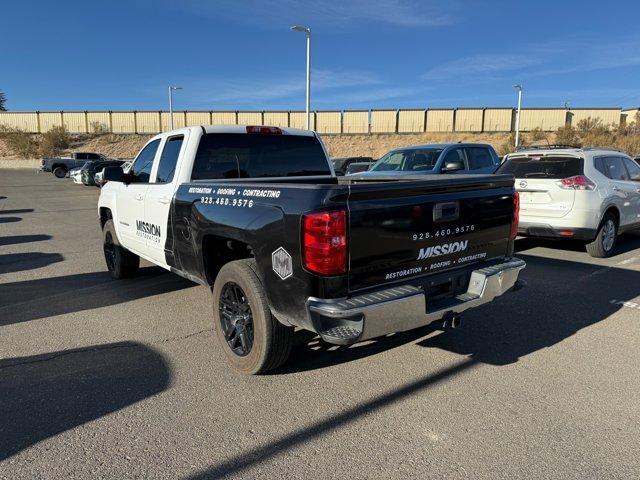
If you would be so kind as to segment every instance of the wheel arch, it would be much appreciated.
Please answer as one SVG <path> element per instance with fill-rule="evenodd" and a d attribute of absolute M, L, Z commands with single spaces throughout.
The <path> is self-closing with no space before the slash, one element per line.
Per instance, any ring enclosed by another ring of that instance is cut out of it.
<path fill-rule="evenodd" d="M 254 248 L 245 240 L 228 236 L 223 236 L 211 234 L 205 234 L 200 243 L 200 258 L 205 281 L 209 286 L 213 286 L 219 270 L 226 264 L 232 261 L 248 258 L 254 258 Z M 261 272 L 257 273 L 262 277 Z"/>

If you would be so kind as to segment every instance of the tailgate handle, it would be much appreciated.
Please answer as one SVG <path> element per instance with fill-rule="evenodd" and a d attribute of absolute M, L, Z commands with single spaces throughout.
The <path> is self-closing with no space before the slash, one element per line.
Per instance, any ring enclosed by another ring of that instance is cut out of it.
<path fill-rule="evenodd" d="M 459 219 L 459 202 L 448 202 L 446 203 L 439 203 L 435 205 L 433 212 L 433 222 L 441 222 L 454 221 Z"/>

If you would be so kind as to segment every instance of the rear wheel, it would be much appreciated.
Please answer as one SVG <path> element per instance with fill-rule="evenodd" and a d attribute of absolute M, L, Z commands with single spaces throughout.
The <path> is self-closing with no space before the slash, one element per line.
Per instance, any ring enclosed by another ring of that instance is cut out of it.
<path fill-rule="evenodd" d="M 266 294 L 253 259 L 244 259 L 228 263 L 222 267 L 216 278 L 213 289 L 214 325 L 216 336 L 228 360 L 236 370 L 244 374 L 258 374 L 278 367 L 286 361 L 290 353 L 293 339 L 293 328 L 284 326 L 272 315 L 266 299 Z"/>
<path fill-rule="evenodd" d="M 103 228 L 103 247 L 105 259 L 110 275 L 115 279 L 121 279 L 133 276 L 137 271 L 139 267 L 140 258 L 136 255 L 123 248 L 118 241 L 113 223 L 113 220 L 109 219 L 105 224 Z"/>
<path fill-rule="evenodd" d="M 610 257 L 613 253 L 617 239 L 618 233 L 618 226 L 617 221 L 614 215 L 607 212 L 601 224 L 596 237 L 591 243 L 586 244 L 586 249 L 590 256 L 598 258 L 603 258 Z"/>
<path fill-rule="evenodd" d="M 67 174 L 67 169 L 61 166 L 57 166 L 59 167 L 54 168 L 53 173 L 57 178 L 64 178 Z"/>

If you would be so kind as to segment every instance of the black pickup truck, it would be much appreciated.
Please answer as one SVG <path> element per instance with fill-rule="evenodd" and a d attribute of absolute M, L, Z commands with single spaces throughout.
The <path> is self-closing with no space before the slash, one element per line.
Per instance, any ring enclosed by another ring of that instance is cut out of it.
<path fill-rule="evenodd" d="M 214 126 L 179 129 L 156 136 L 141 150 L 127 174 L 118 167 L 107 167 L 103 175 L 108 182 L 100 194 L 99 209 L 107 267 L 115 279 L 134 275 L 141 257 L 212 289 L 214 330 L 231 364 L 241 372 L 254 374 L 280 366 L 289 355 L 294 327 L 317 333 L 327 343 L 346 345 L 444 320 L 457 323 L 463 310 L 484 304 L 517 286 L 517 277 L 525 263 L 513 257 L 513 243 L 518 227 L 518 198 L 511 175 L 365 176 L 336 177 L 320 139 L 314 132 L 270 127 Z"/>

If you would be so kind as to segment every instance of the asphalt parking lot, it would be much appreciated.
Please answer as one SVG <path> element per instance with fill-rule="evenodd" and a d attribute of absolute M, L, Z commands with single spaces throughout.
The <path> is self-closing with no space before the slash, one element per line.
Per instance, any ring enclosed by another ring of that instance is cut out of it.
<path fill-rule="evenodd" d="M 302 334 L 287 365 L 265 376 L 243 377 L 228 368 L 212 334 L 209 291 L 148 264 L 136 280 L 111 281 L 104 264 L 96 208 L 99 190 L 30 171 L 0 170 L 0 478 L 390 478 L 638 478 L 640 463 L 640 237 L 622 236 L 616 257 L 601 260 L 589 257 L 578 245 L 517 240 L 518 255 L 529 264 L 523 275 L 528 287 L 464 315 L 461 329 L 445 331 L 426 328 L 347 348 L 328 348 Z"/>

